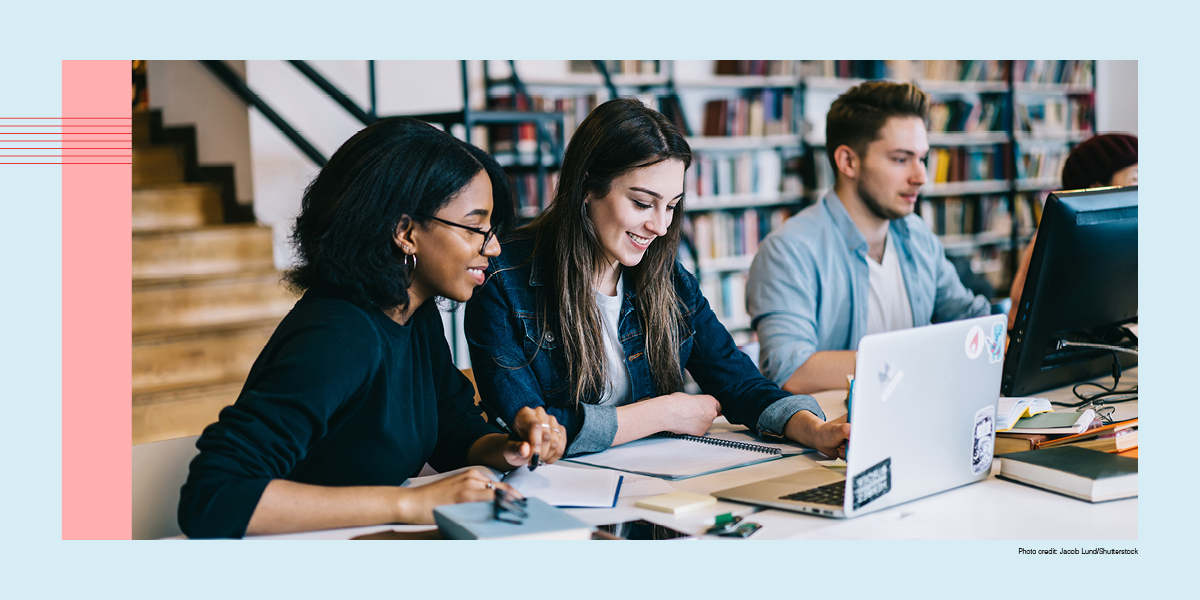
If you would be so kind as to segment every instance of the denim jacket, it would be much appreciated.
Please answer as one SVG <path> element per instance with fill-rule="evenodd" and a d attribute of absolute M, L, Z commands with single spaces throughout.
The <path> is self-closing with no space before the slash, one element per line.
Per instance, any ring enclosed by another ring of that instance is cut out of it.
<path fill-rule="evenodd" d="M 769 235 L 760 246 L 752 264 L 746 291 L 749 312 L 760 340 L 760 364 L 766 377 L 782 385 L 816 351 L 855 350 L 867 327 L 869 279 L 868 242 L 851 219 L 840 199 L 831 191 L 816 204 L 805 209 Z M 915 327 L 990 314 L 990 301 L 967 290 L 945 256 L 943 246 L 918 215 L 911 215 L 890 221 L 888 233 L 898 254 Z"/>
<path fill-rule="evenodd" d="M 510 424 L 521 407 L 543 407 L 567 428 L 568 456 L 600 451 L 612 445 L 617 429 L 616 407 L 597 405 L 599 398 L 574 399 L 552 320 L 558 317 L 552 308 L 549 318 L 551 326 L 543 330 L 541 315 L 543 279 L 539 276 L 539 256 L 530 261 L 534 243 L 531 233 L 519 232 L 504 242 L 502 255 L 490 262 L 487 282 L 476 290 L 465 311 L 465 328 L 476 382 L 486 411 Z M 676 261 L 673 277 L 687 329 L 680 332 L 679 360 L 704 392 L 717 398 L 723 414 L 732 423 L 744 425 L 765 439 L 781 440 L 786 422 L 798 411 L 807 410 L 824 420 L 824 414 L 811 396 L 792 396 L 761 376 L 749 358 L 739 350 L 700 292 L 698 281 Z M 632 396 L 636 401 L 680 391 L 656 389 L 645 353 L 643 327 L 639 316 L 636 290 L 629 286 L 625 290 L 618 330 L 632 384 Z"/>

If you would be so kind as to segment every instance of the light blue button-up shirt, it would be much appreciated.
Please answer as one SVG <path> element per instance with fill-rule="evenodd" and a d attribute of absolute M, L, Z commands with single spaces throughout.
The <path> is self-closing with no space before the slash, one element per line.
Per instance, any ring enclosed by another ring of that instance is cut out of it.
<path fill-rule="evenodd" d="M 818 202 L 795 215 L 762 242 L 751 267 L 746 291 L 749 312 L 760 342 L 760 366 L 765 376 L 781 386 L 814 352 L 856 349 L 867 328 L 869 279 L 868 243 L 832 190 Z M 973 295 L 961 282 L 952 264 L 948 261 L 938 238 L 916 214 L 890 221 L 888 232 L 899 258 L 915 326 L 987 315 L 991 307 L 986 297 Z"/>

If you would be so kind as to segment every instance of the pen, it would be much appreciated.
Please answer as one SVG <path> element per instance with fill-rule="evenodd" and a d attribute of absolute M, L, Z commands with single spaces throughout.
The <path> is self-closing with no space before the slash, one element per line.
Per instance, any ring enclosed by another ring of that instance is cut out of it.
<path fill-rule="evenodd" d="M 539 455 L 535 449 L 530 460 L 529 469 L 532 473 L 540 464 L 540 459 Z M 549 430 L 550 426 L 545 423 L 541 423 L 540 426 Z M 530 443 L 532 450 L 532 442 L 531 445 Z"/>

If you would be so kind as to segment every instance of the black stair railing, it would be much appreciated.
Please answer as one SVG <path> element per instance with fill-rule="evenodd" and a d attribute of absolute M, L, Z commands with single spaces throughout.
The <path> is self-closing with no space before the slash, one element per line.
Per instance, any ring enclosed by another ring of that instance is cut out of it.
<path fill-rule="evenodd" d="M 246 104 L 255 108 L 274 125 L 300 150 L 319 167 L 324 167 L 328 160 L 257 94 L 246 84 L 244 80 L 222 61 L 218 60 L 201 60 L 200 63 L 214 75 L 217 79 Z"/>

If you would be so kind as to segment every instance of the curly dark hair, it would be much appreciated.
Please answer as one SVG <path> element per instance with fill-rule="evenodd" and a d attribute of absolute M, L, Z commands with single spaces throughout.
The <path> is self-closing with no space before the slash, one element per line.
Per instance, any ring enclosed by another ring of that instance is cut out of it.
<path fill-rule="evenodd" d="M 386 310 L 407 305 L 412 275 L 393 239 L 401 220 L 407 217 L 416 223 L 427 224 L 428 218 L 455 197 L 481 170 L 488 174 L 493 190 L 492 226 L 505 230 L 513 219 L 513 206 L 504 170 L 487 153 L 421 121 L 396 116 L 372 124 L 351 137 L 337 151 L 305 191 L 292 237 L 299 263 L 285 274 L 285 280 L 296 293 L 317 289 L 361 305 Z"/>

